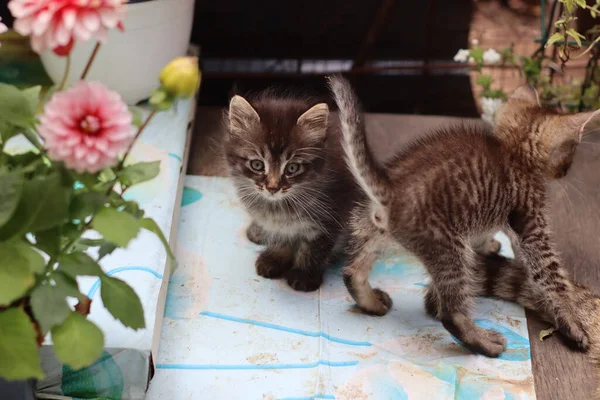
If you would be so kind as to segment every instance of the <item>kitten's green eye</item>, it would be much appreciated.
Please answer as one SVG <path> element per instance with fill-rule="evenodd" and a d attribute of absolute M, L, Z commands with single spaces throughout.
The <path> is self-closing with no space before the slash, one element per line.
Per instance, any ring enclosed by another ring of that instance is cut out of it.
<path fill-rule="evenodd" d="M 287 175 L 293 175 L 299 172 L 300 170 L 300 164 L 298 163 L 289 163 L 288 165 L 287 163 L 286 169 L 285 171 Z"/>
<path fill-rule="evenodd" d="M 251 169 L 257 172 L 262 172 L 264 169 L 264 163 L 260 160 L 252 160 L 251 159 L 250 164 Z"/>

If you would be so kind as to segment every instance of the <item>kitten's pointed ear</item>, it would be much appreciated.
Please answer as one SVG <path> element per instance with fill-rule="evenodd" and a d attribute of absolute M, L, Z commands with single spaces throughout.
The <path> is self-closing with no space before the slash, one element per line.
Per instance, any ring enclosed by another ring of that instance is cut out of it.
<path fill-rule="evenodd" d="M 249 102 L 239 95 L 235 95 L 230 102 L 228 114 L 230 132 L 234 134 L 243 135 L 250 129 L 260 122 L 260 118 L 255 109 L 251 106 Z"/>
<path fill-rule="evenodd" d="M 311 108 L 299 117 L 296 125 L 302 128 L 304 137 L 313 142 L 317 142 L 322 141 L 325 137 L 328 123 L 329 111 L 327 104 L 323 103 L 319 103 Z"/>
<path fill-rule="evenodd" d="M 534 87 L 530 85 L 522 85 L 514 91 L 509 100 L 518 100 L 526 102 L 530 104 L 530 105 L 541 106 L 538 93 Z"/>
<path fill-rule="evenodd" d="M 575 120 L 577 127 L 578 125 L 580 135 L 583 136 L 594 130 L 592 129 L 585 130 L 586 128 L 591 121 L 599 118 L 596 117 L 600 116 L 600 110 L 595 110 L 597 111 L 584 112 L 576 114 L 571 117 Z"/>

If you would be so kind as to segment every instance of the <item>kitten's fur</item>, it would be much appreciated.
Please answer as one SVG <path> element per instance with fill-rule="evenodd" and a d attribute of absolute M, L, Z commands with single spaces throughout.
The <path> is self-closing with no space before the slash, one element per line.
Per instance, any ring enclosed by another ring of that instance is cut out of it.
<path fill-rule="evenodd" d="M 344 271 L 344 279 L 349 291 L 363 311 L 381 316 L 390 309 L 392 302 L 386 293 L 369 285 L 368 277 L 379 248 L 387 241 L 399 243 L 422 261 L 432 278 L 425 300 L 427 312 L 440 320 L 447 329 L 472 351 L 493 357 L 499 356 L 506 348 L 506 339 L 498 332 L 476 326 L 469 313 L 474 297 L 478 294 L 485 278 L 477 271 L 476 250 L 489 240 L 489 236 L 500 228 L 510 234 L 519 260 L 525 267 L 529 296 L 537 305 L 536 310 L 551 318 L 560 331 L 584 349 L 588 343 L 588 337 L 576 304 L 577 292 L 569 279 L 551 242 L 546 209 L 546 181 L 566 174 L 585 125 L 594 114 L 560 115 L 540 107 L 535 89 L 527 87 L 520 87 L 498 114 L 494 136 L 476 127 L 464 126 L 444 129 L 423 139 L 382 166 L 377 164 L 370 153 L 356 97 L 347 81 L 340 77 L 332 77 L 330 86 L 340 111 L 340 119 L 347 162 L 356 180 L 370 199 L 367 203 L 354 209 L 350 222 L 350 260 Z"/>
<path fill-rule="evenodd" d="M 348 172 L 342 156 L 339 129 L 329 116 L 328 106 L 324 103 L 317 104 L 309 99 L 280 96 L 268 91 L 248 100 L 236 95 L 231 99 L 226 121 L 228 132 L 225 142 L 226 159 L 239 196 L 253 220 L 247 231 L 247 236 L 251 241 L 266 245 L 266 249 L 260 254 L 256 262 L 257 274 L 267 278 L 277 278 L 284 277 L 293 289 L 303 291 L 314 291 L 321 285 L 324 269 L 332 260 L 343 239 L 341 234 L 349 211 L 356 195 L 361 194 Z M 296 163 L 297 172 L 290 174 L 288 168 L 291 163 Z"/>

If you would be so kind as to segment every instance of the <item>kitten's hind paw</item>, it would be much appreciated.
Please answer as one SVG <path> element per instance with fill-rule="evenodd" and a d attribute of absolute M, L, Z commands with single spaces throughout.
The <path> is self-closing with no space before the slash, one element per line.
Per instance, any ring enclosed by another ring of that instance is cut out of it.
<path fill-rule="evenodd" d="M 382 316 L 388 313 L 392 306 L 393 302 L 391 298 L 387 293 L 382 290 L 378 289 L 373 289 L 372 296 L 366 301 L 359 305 L 360 309 L 366 314 L 378 316 Z"/>
<path fill-rule="evenodd" d="M 501 333 L 491 329 L 485 329 L 478 326 L 469 318 L 465 316 L 459 316 L 452 319 L 442 319 L 442 325 L 468 349 L 474 353 L 483 355 L 492 358 L 497 358 L 505 351 L 507 343 L 506 339 Z"/>
<path fill-rule="evenodd" d="M 300 269 L 291 269 L 284 275 L 290 287 L 297 291 L 307 292 L 311 292 L 317 290 L 321 285 L 323 281 L 323 277 L 321 273 L 315 272 L 310 273 Z"/>

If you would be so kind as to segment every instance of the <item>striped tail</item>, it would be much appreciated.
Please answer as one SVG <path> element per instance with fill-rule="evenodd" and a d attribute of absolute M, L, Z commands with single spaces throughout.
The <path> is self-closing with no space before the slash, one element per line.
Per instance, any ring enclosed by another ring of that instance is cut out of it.
<path fill-rule="evenodd" d="M 388 199 L 387 194 L 389 186 L 389 179 L 386 173 L 378 164 L 371 153 L 367 140 L 364 122 L 362 117 L 358 99 L 349 82 L 340 75 L 335 75 L 328 78 L 329 87 L 339 110 L 340 125 L 342 133 L 342 144 L 345 154 L 346 162 L 357 183 L 370 199 L 371 203 L 371 219 L 377 227 L 384 230 L 388 230 Z"/>

